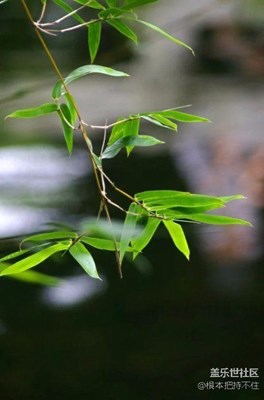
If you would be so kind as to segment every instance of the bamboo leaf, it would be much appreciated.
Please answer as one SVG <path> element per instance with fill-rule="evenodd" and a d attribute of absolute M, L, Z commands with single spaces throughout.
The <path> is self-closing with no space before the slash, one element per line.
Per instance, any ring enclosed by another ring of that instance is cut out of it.
<path fill-rule="evenodd" d="M 126 24 L 120 20 L 118 19 L 111 19 L 113 20 L 108 19 L 106 22 L 120 32 L 121 34 L 130 39 L 137 44 L 138 43 L 138 39 L 137 36 L 133 30 Z"/>
<path fill-rule="evenodd" d="M 72 117 L 71 112 L 68 106 L 64 103 L 60 105 L 59 115 L 61 120 L 63 131 L 64 137 L 69 154 L 71 155 L 73 147 L 73 129 L 71 125 Z"/>
<path fill-rule="evenodd" d="M 172 130 L 177 131 L 177 125 L 169 120 L 169 119 L 164 117 L 163 115 L 157 114 L 149 114 L 148 116 L 144 116 L 140 117 L 152 123 L 165 128 Z"/>
<path fill-rule="evenodd" d="M 144 5 L 152 3 L 157 1 L 159 0 L 131 0 L 133 1 L 129 1 L 127 5 L 123 6 L 122 8 L 126 10 L 130 10 Z"/>
<path fill-rule="evenodd" d="M 8 275 L 8 277 L 17 280 L 29 283 L 35 284 L 39 284 L 49 286 L 53 286 L 58 285 L 61 283 L 61 279 L 60 279 L 56 277 L 45 274 L 30 270 L 17 274 Z"/>
<path fill-rule="evenodd" d="M 171 237 L 175 245 L 178 249 L 179 251 L 183 253 L 188 260 L 189 260 L 190 256 L 190 252 L 186 238 L 182 228 L 181 225 L 178 224 L 172 221 L 167 221 L 163 220 L 163 222 Z"/>
<path fill-rule="evenodd" d="M 93 63 L 95 59 L 99 48 L 101 37 L 102 25 L 102 23 L 103 22 L 99 21 L 89 25 L 88 30 L 88 45 L 90 54 L 91 62 L 92 63 Z"/>
<path fill-rule="evenodd" d="M 115 142 L 110 146 L 107 147 L 102 156 L 103 159 L 109 159 L 114 157 L 120 152 L 122 148 L 127 147 L 133 147 L 137 146 L 142 147 L 147 147 L 155 145 L 165 143 L 153 137 L 149 136 L 142 135 L 138 136 L 132 136 L 134 135 L 130 136 L 127 136 L 120 139 Z"/>
<path fill-rule="evenodd" d="M 118 242 L 115 243 L 113 240 L 99 238 L 84 236 L 82 236 L 80 240 L 80 241 L 89 245 L 95 248 L 100 250 L 111 251 L 115 251 L 117 245 L 117 250 L 120 250 L 120 243 Z M 126 250 L 128 251 L 133 251 L 133 249 L 131 247 Z"/>
<path fill-rule="evenodd" d="M 111 68 L 92 64 L 93 65 L 85 65 L 78 68 L 72 71 L 64 80 L 64 84 L 67 85 L 74 81 L 79 79 L 90 74 L 94 73 L 98 74 L 102 74 L 114 77 L 128 77 L 129 75 L 123 72 L 115 70 Z M 58 81 L 53 88 L 52 93 L 52 98 L 57 99 L 61 96 L 65 94 L 65 89 L 63 83 L 60 81 Z"/>
<path fill-rule="evenodd" d="M 48 232 L 32 235 L 24 239 L 21 243 L 21 245 L 26 242 L 38 242 L 54 240 L 67 239 L 76 239 L 77 235 L 75 232 L 69 231 L 55 231 L 51 232 Z"/>
<path fill-rule="evenodd" d="M 53 245 L 42 250 L 19 261 L 0 272 L 0 276 L 1 276 L 23 272 L 31 268 L 32 268 L 41 263 L 48 258 L 54 254 L 61 251 L 68 249 L 68 248 L 70 244 L 60 243 L 56 243 L 58 244 Z"/>
<path fill-rule="evenodd" d="M 209 122 L 211 121 L 206 118 L 202 117 L 186 113 L 181 112 L 174 110 L 166 110 L 158 112 L 158 114 L 167 118 L 173 119 L 180 122 L 189 123 L 196 123 Z"/>
<path fill-rule="evenodd" d="M 56 104 L 52 103 L 46 103 L 34 108 L 33 108 L 17 110 L 14 112 L 6 116 L 6 118 L 34 118 L 53 113 L 54 112 L 58 111 L 58 107 Z"/>
<path fill-rule="evenodd" d="M 96 279 L 102 280 L 101 279 L 98 274 L 94 260 L 91 254 L 83 244 L 79 242 L 77 242 L 77 243 L 70 247 L 69 251 L 72 256 L 79 264 L 85 271 L 88 275 Z"/>
<path fill-rule="evenodd" d="M 191 51 L 194 56 L 194 52 L 193 50 L 190 46 L 183 42 L 178 39 L 177 39 L 166 32 L 157 26 L 150 23 L 142 20 L 136 19 L 136 21 L 140 23 L 157 32 L 165 37 L 178 45 L 182 46 L 186 48 Z"/>
<path fill-rule="evenodd" d="M 105 7 L 98 2 L 99 1 L 93 0 L 73 0 L 77 3 L 85 5 L 88 7 L 96 9 L 100 9 L 103 10 L 104 8 Z"/>
<path fill-rule="evenodd" d="M 68 3 L 63 0 L 52 0 L 56 5 L 68 13 L 72 12 L 73 10 L 73 9 Z M 72 14 L 72 18 L 73 18 L 79 22 L 79 23 L 83 23 L 85 22 L 77 13 L 73 13 L 75 14 Z"/>
<path fill-rule="evenodd" d="M 251 226 L 253 225 L 249 222 L 242 219 L 219 215 L 209 214 L 189 214 L 184 217 L 185 218 L 189 220 L 190 220 L 207 224 L 220 225 L 242 225 Z"/>
<path fill-rule="evenodd" d="M 12 253 L 5 256 L 0 259 L 0 262 L 4 262 L 9 261 L 12 259 L 19 257 L 24 254 L 30 251 L 32 249 L 25 249 L 23 250 L 17 251 Z"/>
<path fill-rule="evenodd" d="M 154 218 L 148 218 L 147 223 L 144 229 L 136 238 L 132 240 L 132 246 L 135 251 L 134 251 L 133 255 L 133 259 L 146 247 L 152 238 L 158 227 L 161 221 L 160 219 Z"/>
<path fill-rule="evenodd" d="M 120 242 L 120 258 L 121 264 L 125 255 L 125 254 L 128 250 L 129 245 L 133 237 L 135 231 L 137 219 L 137 214 L 141 214 L 141 208 L 135 203 L 131 203 L 128 210 L 124 223 L 121 237 Z"/>

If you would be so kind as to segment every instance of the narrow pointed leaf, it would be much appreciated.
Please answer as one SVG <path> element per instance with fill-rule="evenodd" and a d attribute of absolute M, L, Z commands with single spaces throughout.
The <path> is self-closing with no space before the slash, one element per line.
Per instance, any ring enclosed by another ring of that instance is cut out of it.
<path fill-rule="evenodd" d="M 98 2 L 99 1 L 93 0 L 73 0 L 77 3 L 85 5 L 88 7 L 96 9 L 100 9 L 103 10 L 104 8 L 105 7 Z"/>
<path fill-rule="evenodd" d="M 32 270 L 28 270 L 21 273 L 17 274 L 8 275 L 8 278 L 10 278 L 28 283 L 35 284 L 39 284 L 47 286 L 53 286 L 58 285 L 61 283 L 61 279 L 58 278 L 53 276 L 37 272 Z"/>
<path fill-rule="evenodd" d="M 70 247 L 69 251 L 72 256 L 79 264 L 85 271 L 88 275 L 92 277 L 98 279 L 102 280 L 101 279 L 98 274 L 94 260 L 91 254 L 83 244 L 79 242 L 77 242 L 77 243 Z"/>
<path fill-rule="evenodd" d="M 173 119 L 180 122 L 189 123 L 196 123 L 209 122 L 211 121 L 206 118 L 202 117 L 186 113 L 181 112 L 174 110 L 166 110 L 158 112 L 159 114 L 167 118 Z"/>
<path fill-rule="evenodd" d="M 88 30 L 88 45 L 90 54 L 91 62 L 92 63 L 93 63 L 96 57 L 99 48 L 101 37 L 102 23 L 103 22 L 99 21 L 89 25 Z"/>
<path fill-rule="evenodd" d="M 225 216 L 210 214 L 189 214 L 185 216 L 185 218 L 190 220 L 199 222 L 207 224 L 220 225 L 240 225 L 251 226 L 253 225 L 249 222 L 242 219 Z"/>
<path fill-rule="evenodd" d="M 137 44 L 138 40 L 137 36 L 133 30 L 126 24 L 120 20 L 118 19 L 114 19 L 110 20 L 110 19 L 106 21 L 106 22 L 120 32 L 121 34 L 130 39 Z"/>
<path fill-rule="evenodd" d="M 120 251 L 120 242 L 116 242 L 115 244 L 114 240 L 98 238 L 85 236 L 82 236 L 80 240 L 80 241 L 93 247 L 100 250 L 111 251 L 116 251 L 116 246 L 118 251 L 119 249 Z M 133 249 L 131 247 L 126 250 L 128 251 L 133 251 Z"/>
<path fill-rule="evenodd" d="M 93 65 L 85 65 L 78 68 L 71 72 L 64 80 L 65 85 L 67 85 L 76 80 L 93 73 L 106 75 L 114 77 L 128 77 L 129 75 L 123 72 L 115 70 L 111 68 L 92 64 Z M 53 88 L 52 93 L 52 97 L 55 99 L 60 97 L 61 95 L 65 94 L 65 89 L 63 83 L 60 81 L 58 81 Z"/>
<path fill-rule="evenodd" d="M 132 240 L 132 246 L 135 251 L 133 254 L 133 259 L 146 247 L 152 238 L 158 227 L 161 221 L 160 219 L 154 218 L 148 218 L 147 224 L 146 225 L 144 229 L 136 238 Z"/>
<path fill-rule="evenodd" d="M 124 223 L 120 242 L 120 259 L 121 263 L 122 263 L 124 256 L 133 237 L 135 231 L 137 219 L 137 215 L 135 214 L 141 214 L 141 208 L 135 203 L 131 203 L 128 210 Z"/>
<path fill-rule="evenodd" d="M 171 121 L 167 118 L 166 119 L 163 115 L 155 114 L 150 114 L 147 116 L 142 116 L 142 118 L 152 123 L 165 128 L 172 130 L 177 131 L 177 125 Z"/>
<path fill-rule="evenodd" d="M 39 264 L 41 263 L 54 254 L 61 251 L 66 250 L 69 246 L 69 244 L 59 243 L 54 245 L 53 245 L 42 250 L 19 261 L 12 265 L 7 267 L 7 268 L 0 272 L 0 276 L 18 273 L 22 272 L 34 267 Z"/>
<path fill-rule="evenodd" d="M 50 114 L 57 111 L 58 110 L 58 106 L 56 104 L 52 103 L 46 103 L 34 108 L 24 109 L 18 110 L 6 116 L 6 118 L 34 118 L 49 114 Z"/>
<path fill-rule="evenodd" d="M 175 245 L 178 249 L 179 251 L 183 253 L 188 260 L 190 256 L 190 252 L 188 244 L 184 233 L 182 227 L 178 224 L 172 221 L 163 221 L 163 222 L 171 237 Z"/>
<path fill-rule="evenodd" d="M 122 148 L 131 146 L 133 147 L 137 146 L 142 147 L 147 147 L 155 145 L 165 143 L 153 137 L 149 136 L 142 135 L 138 136 L 132 136 L 134 135 L 131 136 L 127 136 L 118 140 L 112 144 L 113 145 L 107 147 L 103 154 L 102 158 L 105 159 L 109 159 L 114 157 L 120 152 Z"/>
<path fill-rule="evenodd" d="M 5 256 L 0 259 L 0 262 L 4 262 L 9 261 L 12 259 L 19 257 L 24 254 L 30 251 L 32 249 L 25 249 L 23 250 L 17 251 L 12 253 Z"/>
<path fill-rule="evenodd" d="M 74 126 L 77 118 L 77 112 L 71 96 L 67 93 L 64 96 L 67 102 L 68 107 L 70 112 L 71 117 L 71 121 L 70 121 L 72 126 Z"/>
<path fill-rule="evenodd" d="M 26 242 L 38 242 L 54 240 L 67 239 L 74 239 L 78 236 L 77 235 L 75 232 L 69 231 L 55 231 L 51 232 L 47 232 L 34 235 L 32 235 L 24 239 L 21 243 L 21 245 Z"/>
<path fill-rule="evenodd" d="M 73 147 L 73 129 L 71 125 L 72 116 L 69 107 L 64 103 L 60 105 L 59 115 L 61 120 L 63 131 L 64 137 L 69 154 L 71 155 Z"/>
<path fill-rule="evenodd" d="M 68 3 L 63 0 L 52 0 L 56 5 L 68 13 L 72 12 L 73 10 L 73 9 Z M 75 14 L 72 14 L 72 18 L 73 18 L 79 22 L 79 23 L 83 23 L 85 22 L 77 13 L 73 13 Z"/>
<path fill-rule="evenodd" d="M 194 52 L 193 50 L 190 46 L 183 42 L 178 39 L 177 39 L 166 32 L 157 26 L 152 24 L 148 22 L 137 19 L 135 20 L 140 23 L 157 32 L 165 37 L 178 45 L 182 46 L 186 48 L 192 52 L 194 56 Z"/>
<path fill-rule="evenodd" d="M 157 1 L 159 0 L 133 0 L 135 1 L 131 0 L 133 1 L 129 1 L 127 5 L 123 6 L 122 8 L 126 10 L 130 10 L 144 5 L 152 3 Z"/>
<path fill-rule="evenodd" d="M 186 192 L 171 190 L 152 190 L 150 191 L 146 191 L 138 193 L 135 196 L 137 200 L 142 201 L 153 200 L 157 200 L 165 198 L 167 199 L 168 198 L 182 195 L 189 196 L 192 194 L 190 192 Z"/>

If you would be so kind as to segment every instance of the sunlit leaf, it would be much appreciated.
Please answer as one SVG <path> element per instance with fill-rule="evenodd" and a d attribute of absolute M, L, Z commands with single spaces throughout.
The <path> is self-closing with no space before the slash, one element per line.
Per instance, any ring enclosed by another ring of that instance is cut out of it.
<path fill-rule="evenodd" d="M 148 218 L 147 223 L 145 227 L 141 233 L 134 239 L 132 241 L 132 246 L 135 251 L 133 254 L 133 259 L 146 247 L 152 238 L 158 227 L 161 221 L 160 219 L 154 218 Z"/>
<path fill-rule="evenodd" d="M 138 40 L 137 36 L 133 30 L 126 24 L 120 20 L 118 19 L 111 19 L 113 20 L 108 19 L 106 22 L 117 30 L 126 37 L 130 39 L 136 43 L 138 42 Z"/>
<path fill-rule="evenodd" d="M 0 272 L 0 276 L 12 274 L 19 273 L 34 267 L 42 262 L 54 254 L 61 251 L 66 250 L 69 246 L 71 244 L 60 243 L 56 243 L 58 244 L 53 245 L 42 250 L 19 261 L 12 265 L 7 267 L 7 268 Z"/>
<path fill-rule="evenodd" d="M 77 243 L 70 247 L 69 251 L 72 256 L 79 264 L 85 271 L 88 275 L 92 277 L 98 279 L 102 280 L 101 279 L 98 274 L 94 260 L 91 254 L 83 244 L 79 242 L 77 242 Z"/>
<path fill-rule="evenodd" d="M 14 112 L 6 116 L 6 118 L 34 118 L 53 113 L 54 112 L 58 111 L 58 107 L 56 104 L 52 103 L 46 103 L 37 107 L 26 109 L 17 110 Z"/>
<path fill-rule="evenodd" d="M 188 260 L 189 260 L 190 256 L 190 252 L 186 238 L 182 228 L 181 225 L 178 224 L 172 221 L 167 221 L 163 220 L 163 222 L 171 237 L 175 245 L 178 249 L 179 251 L 183 253 Z"/>
<path fill-rule="evenodd" d="M 85 65 L 78 68 L 71 72 L 64 80 L 65 85 L 67 85 L 74 81 L 79 79 L 90 74 L 102 74 L 114 77 L 128 77 L 129 75 L 123 72 L 115 70 L 111 68 L 92 64 L 93 65 Z M 65 94 L 65 89 L 63 83 L 59 80 L 55 85 L 52 91 L 52 97 L 55 99 L 60 97 L 61 95 Z"/>
<path fill-rule="evenodd" d="M 137 146 L 142 147 L 147 147 L 159 144 L 165 143 L 153 137 L 143 135 L 137 136 L 131 135 L 133 136 L 127 136 L 120 139 L 112 144 L 111 146 L 107 147 L 102 156 L 103 159 L 109 159 L 114 157 L 119 153 L 122 148 L 127 147 L 133 147 Z"/>
<path fill-rule="evenodd" d="M 88 43 L 91 61 L 91 63 L 93 63 L 96 57 L 99 47 L 101 38 L 102 22 L 100 21 L 92 23 L 91 23 L 88 28 Z"/>

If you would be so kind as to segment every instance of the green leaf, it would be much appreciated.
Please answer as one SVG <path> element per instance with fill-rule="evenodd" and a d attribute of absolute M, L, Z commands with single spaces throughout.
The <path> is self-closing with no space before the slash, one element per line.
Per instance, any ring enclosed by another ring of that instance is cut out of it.
<path fill-rule="evenodd" d="M 185 207 L 189 208 L 204 207 L 209 209 L 216 208 L 224 206 L 224 201 L 220 198 L 216 197 L 197 194 L 192 194 L 188 192 L 170 191 L 162 190 L 160 191 L 150 191 L 139 193 L 135 195 L 136 199 L 142 201 L 149 209 L 157 211 L 162 210 L 178 207 Z"/>
<path fill-rule="evenodd" d="M 17 251 L 7 255 L 7 256 L 2 257 L 0 260 L 0 262 L 3 262 L 8 261 L 12 259 L 16 258 L 30 251 L 32 249 L 25 249 L 23 250 Z"/>
<path fill-rule="evenodd" d="M 104 9 L 104 6 L 99 3 L 98 1 L 94 0 L 73 0 L 76 2 L 80 4 L 86 5 L 88 7 L 96 9 Z"/>
<path fill-rule="evenodd" d="M 121 237 L 120 242 L 120 260 L 122 264 L 122 262 L 125 254 L 128 250 L 129 244 L 133 237 L 135 231 L 138 215 L 136 214 L 141 214 L 142 212 L 140 207 L 135 203 L 131 203 L 128 210 L 124 223 Z"/>
<path fill-rule="evenodd" d="M 89 245 L 97 249 L 102 250 L 110 251 L 114 251 L 116 250 L 115 246 L 115 242 L 112 240 L 107 239 L 97 238 L 86 236 L 82 236 L 80 239 L 80 241 Z"/>
<path fill-rule="evenodd" d="M 116 242 L 115 244 L 114 240 L 105 239 L 92 237 L 86 236 L 82 236 L 80 239 L 80 241 L 89 245 L 95 248 L 100 250 L 111 251 L 115 251 L 117 245 L 117 250 L 120 250 L 120 242 Z M 128 251 L 133 251 L 132 247 L 131 247 L 126 250 Z"/>
<path fill-rule="evenodd" d="M 142 20 L 136 19 L 136 21 L 140 23 L 157 32 L 178 45 L 182 46 L 186 48 L 192 52 L 194 56 L 194 52 L 193 50 L 190 46 L 176 38 L 172 36 L 160 28 L 148 22 Z"/>
<path fill-rule="evenodd" d="M 88 275 L 92 277 L 98 279 L 102 280 L 101 279 L 98 274 L 94 260 L 92 256 L 85 246 L 82 243 L 78 242 L 77 243 L 70 247 L 69 251 L 72 256 L 79 264 L 85 271 Z"/>
<path fill-rule="evenodd" d="M 126 10 L 130 10 L 144 5 L 158 1 L 159 0 L 133 0 L 129 2 L 128 3 L 128 4 L 122 7 L 122 8 Z"/>
<path fill-rule="evenodd" d="M 68 107 L 70 112 L 71 117 L 71 121 L 70 121 L 72 126 L 74 126 L 77 118 L 77 113 L 76 108 L 74 104 L 71 96 L 67 93 L 66 92 L 64 96 L 67 102 Z"/>
<path fill-rule="evenodd" d="M 58 285 L 62 282 L 59 278 L 45 274 L 34 271 L 28 270 L 18 274 L 7 275 L 9 276 L 7 277 L 17 280 L 29 283 L 35 284 L 39 284 L 49 286 L 53 286 Z"/>
<path fill-rule="evenodd" d="M 179 251 L 183 253 L 188 260 L 189 260 L 190 256 L 190 252 L 186 238 L 182 228 L 181 225 L 178 224 L 172 221 L 166 221 L 162 220 L 171 237 L 175 245 L 178 249 Z"/>
<path fill-rule="evenodd" d="M 126 148 L 138 146 L 141 147 L 147 147 L 155 145 L 165 143 L 153 137 L 149 136 L 142 135 L 138 136 L 130 135 L 132 136 L 127 136 L 120 139 L 115 142 L 110 146 L 107 147 L 102 156 L 103 159 L 109 159 L 114 157 L 119 153 L 122 148 L 126 147 Z"/>
<path fill-rule="evenodd" d="M 160 199 L 174 197 L 179 195 L 183 195 L 190 196 L 191 194 L 190 192 L 186 192 L 171 190 L 152 190 L 150 191 L 146 191 L 138 193 L 135 196 L 137 200 L 141 201 L 154 200 L 158 200 Z"/>
<path fill-rule="evenodd" d="M 115 77 L 125 77 L 129 76 L 129 75 L 123 72 L 115 70 L 111 68 L 97 65 L 86 65 L 78 68 L 71 72 L 64 80 L 65 85 L 67 85 L 72 82 L 90 74 L 95 73 L 102 74 Z M 52 97 L 55 99 L 59 98 L 61 95 L 65 94 L 65 89 L 63 83 L 60 81 L 58 81 L 53 88 L 52 93 Z"/>
<path fill-rule="evenodd" d="M 110 7 L 117 7 L 117 0 L 106 0 L 107 5 Z"/>
<path fill-rule="evenodd" d="M 73 129 L 71 125 L 72 116 L 69 107 L 64 103 L 60 105 L 59 115 L 61 120 L 64 136 L 67 147 L 68 150 L 70 155 L 71 155 L 73 147 Z"/>
<path fill-rule="evenodd" d="M 34 118 L 39 117 L 43 115 L 50 114 L 54 112 L 58 111 L 58 107 L 56 104 L 52 103 L 46 103 L 34 108 L 24 109 L 18 110 L 6 116 L 6 118 Z"/>
<path fill-rule="evenodd" d="M 149 116 L 142 116 L 142 118 L 152 123 L 165 128 L 172 130 L 177 131 L 177 125 L 169 120 L 169 119 L 164 117 L 163 115 L 155 114 L 149 114 Z"/>
<path fill-rule="evenodd" d="M 132 246 L 135 251 L 133 254 L 133 259 L 146 247 L 152 238 L 158 227 L 161 221 L 160 219 L 150 217 L 149 219 L 148 217 L 147 223 L 143 231 L 137 237 L 137 238 L 132 240 Z"/>
<path fill-rule="evenodd" d="M 128 119 L 119 118 L 116 125 L 114 125 L 112 129 L 111 134 L 108 141 L 108 145 L 110 145 L 112 144 L 124 136 L 123 132 L 125 129 Z M 124 122 L 121 122 L 122 121 Z"/>
<path fill-rule="evenodd" d="M 135 42 L 137 45 L 138 40 L 137 36 L 133 30 L 126 24 L 120 20 L 116 19 L 111 19 L 113 20 L 107 20 L 106 22 L 120 32 L 121 34 Z"/>
<path fill-rule="evenodd" d="M 66 250 L 67 250 L 70 244 L 60 243 L 53 245 L 46 248 L 40 251 L 21 260 L 12 265 L 7 267 L 7 268 L 0 272 L 0 276 L 19 273 L 34 267 L 42 262 L 54 254 L 61 251 Z"/>
<path fill-rule="evenodd" d="M 251 226 L 253 225 L 249 222 L 242 219 L 225 216 L 210 214 L 189 214 L 185 216 L 182 217 L 189 220 L 190 220 L 207 224 L 220 225 L 242 225 Z"/>
<path fill-rule="evenodd" d="M 63 0 L 52 0 L 56 5 L 68 13 L 69 13 L 73 11 L 73 8 L 67 3 Z M 83 23 L 85 22 L 77 13 L 73 13 L 75 14 L 72 14 L 72 18 L 73 18 L 79 22 L 79 23 Z"/>
<path fill-rule="evenodd" d="M 120 8 L 116 8 L 115 7 L 111 8 L 108 8 L 104 10 L 99 13 L 99 17 L 106 20 L 106 19 L 115 18 L 116 18 L 127 12 L 127 11 L 124 10 Z"/>
<path fill-rule="evenodd" d="M 102 22 L 100 21 L 92 23 L 91 23 L 88 28 L 88 43 L 91 61 L 91 63 L 93 63 L 96 57 L 99 47 L 101 38 Z"/>
<path fill-rule="evenodd" d="M 207 122 L 211 122 L 206 118 L 205 118 L 198 116 L 173 110 L 164 110 L 164 111 L 157 112 L 159 113 L 159 115 L 182 122 L 187 123 L 194 123 Z"/>
<path fill-rule="evenodd" d="M 54 240 L 67 239 L 76 239 L 77 235 L 75 232 L 69 231 L 54 231 L 52 232 L 47 232 L 34 235 L 28 237 L 24 239 L 21 243 L 21 245 L 26 242 L 38 242 Z"/>

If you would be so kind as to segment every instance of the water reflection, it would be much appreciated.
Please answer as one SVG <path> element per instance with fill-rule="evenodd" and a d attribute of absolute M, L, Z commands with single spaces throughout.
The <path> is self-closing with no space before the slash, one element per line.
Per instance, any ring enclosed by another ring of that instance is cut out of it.
<path fill-rule="evenodd" d="M 107 288 L 107 284 L 105 280 L 101 281 L 91 279 L 86 275 L 64 278 L 58 286 L 52 287 L 48 287 L 44 288 L 41 296 L 43 303 L 54 308 L 66 308 L 76 306 L 92 298 L 96 295 L 104 293 Z"/>
<path fill-rule="evenodd" d="M 89 166 L 85 153 L 77 150 L 70 159 L 65 151 L 49 146 L 42 145 L 40 146 L 20 147 L 14 146 L 0 149 L 0 214 L 1 218 L 0 233 L 0 237 L 15 235 L 40 229 L 41 224 L 54 219 L 58 216 L 58 209 L 67 202 L 71 201 L 74 195 L 71 188 L 75 180 L 87 173 Z"/>

